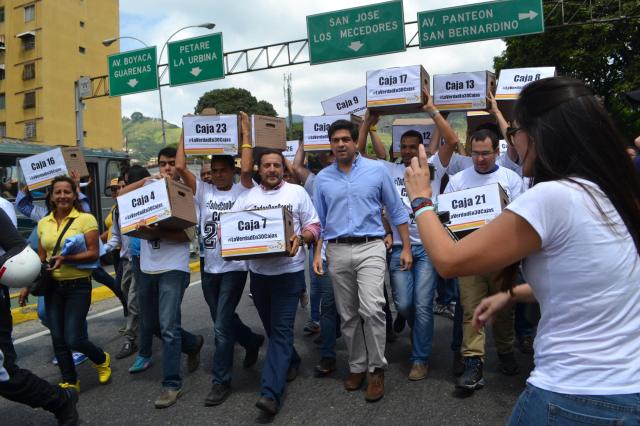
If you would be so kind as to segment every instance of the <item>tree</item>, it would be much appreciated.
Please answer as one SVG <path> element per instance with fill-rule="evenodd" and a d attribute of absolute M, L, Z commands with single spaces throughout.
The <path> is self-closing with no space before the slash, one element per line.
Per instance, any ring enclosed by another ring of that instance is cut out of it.
<path fill-rule="evenodd" d="M 637 18 L 613 23 L 566 26 L 548 29 L 543 34 L 506 39 L 507 48 L 501 55 L 494 58 L 494 65 L 496 72 L 504 68 L 512 68 L 542 66 L 556 66 L 558 75 L 563 75 L 582 80 L 598 95 L 603 98 L 607 109 L 623 134 L 631 142 L 640 132 L 640 112 L 633 111 L 624 98 L 624 93 L 640 88 L 640 26 Z M 633 9 L 637 7 L 637 1 L 625 0 L 622 5 L 629 15 L 633 15 Z M 580 11 L 573 21 L 578 22 L 587 20 L 590 16 L 580 16 Z M 607 7 L 611 2 L 596 0 L 597 7 Z M 553 4 L 545 3 L 545 12 L 549 13 Z M 546 25 L 551 26 L 557 23 L 547 18 Z"/>
<path fill-rule="evenodd" d="M 144 120 L 145 119 L 144 115 L 140 112 L 135 112 L 131 114 L 131 120 L 135 122 L 139 122 Z"/>
<path fill-rule="evenodd" d="M 218 89 L 207 92 L 200 97 L 194 110 L 197 115 L 205 108 L 210 107 L 215 108 L 219 114 L 236 114 L 241 111 L 251 114 L 256 114 L 272 116 L 276 116 L 276 112 L 272 104 L 264 100 L 258 101 L 250 92 L 245 89 L 237 88 L 230 88 L 226 89 Z"/>

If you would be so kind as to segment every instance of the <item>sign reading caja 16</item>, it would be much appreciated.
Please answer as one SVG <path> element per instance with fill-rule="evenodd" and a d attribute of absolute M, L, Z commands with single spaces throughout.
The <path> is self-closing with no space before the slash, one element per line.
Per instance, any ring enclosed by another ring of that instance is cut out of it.
<path fill-rule="evenodd" d="M 109 95 L 112 97 L 158 89 L 157 56 L 156 46 L 110 55 L 108 59 L 109 89 Z"/>
<path fill-rule="evenodd" d="M 438 46 L 539 33 L 544 32 L 544 22 L 542 0 L 505 0 L 503 1 L 492 1 L 464 6 L 426 11 L 418 13 L 419 42 L 420 48 L 428 48 Z"/>
<path fill-rule="evenodd" d="M 391 1 L 382 3 L 307 16 L 307 27 L 309 43 L 309 55 L 311 65 L 317 64 L 389 53 L 406 51 L 404 25 L 403 6 L 402 1 Z"/>
<path fill-rule="evenodd" d="M 224 78 L 224 65 L 222 33 L 218 33 L 172 42 L 168 44 L 169 77 L 171 86 L 194 83 L 208 80 Z"/>

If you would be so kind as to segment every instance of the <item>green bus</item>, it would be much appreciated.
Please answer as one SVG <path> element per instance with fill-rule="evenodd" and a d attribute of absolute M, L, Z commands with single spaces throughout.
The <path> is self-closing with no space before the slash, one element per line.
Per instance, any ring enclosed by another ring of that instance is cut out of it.
<path fill-rule="evenodd" d="M 107 190 L 112 179 L 118 177 L 129 164 L 129 155 L 125 152 L 118 152 L 110 150 L 84 148 L 83 152 L 90 175 L 89 184 L 81 189 L 88 198 L 92 213 L 96 216 L 102 233 L 104 229 L 104 220 L 108 214 L 114 202 Z M 19 159 L 50 150 L 57 147 L 25 142 L 17 139 L 4 138 L 0 139 L 0 179 L 1 191 L 0 196 L 13 203 L 19 188 L 20 182 L 23 182 L 18 165 Z M 28 236 L 35 224 L 29 219 L 16 212 L 18 217 L 18 225 L 21 235 Z M 44 191 L 34 191 L 32 195 L 37 203 L 44 203 Z"/>

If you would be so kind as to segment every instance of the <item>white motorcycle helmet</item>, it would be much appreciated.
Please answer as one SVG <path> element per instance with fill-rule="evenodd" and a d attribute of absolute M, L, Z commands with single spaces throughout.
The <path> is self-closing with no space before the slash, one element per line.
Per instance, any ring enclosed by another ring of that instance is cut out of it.
<path fill-rule="evenodd" d="M 41 272 L 41 266 L 42 264 L 38 255 L 30 246 L 26 246 L 23 250 L 6 261 L 0 268 L 0 283 L 11 288 L 20 288 L 29 286 L 38 278 Z"/>

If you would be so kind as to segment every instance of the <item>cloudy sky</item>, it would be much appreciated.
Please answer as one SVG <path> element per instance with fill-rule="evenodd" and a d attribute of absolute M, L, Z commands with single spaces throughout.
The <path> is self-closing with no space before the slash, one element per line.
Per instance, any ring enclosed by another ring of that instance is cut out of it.
<path fill-rule="evenodd" d="M 322 115 L 320 101 L 365 84 L 366 70 L 417 64 L 423 65 L 430 75 L 466 71 L 493 70 L 493 57 L 502 53 L 505 46 L 501 40 L 486 41 L 427 49 L 412 48 L 400 53 L 312 66 L 305 64 L 228 76 L 224 79 L 177 87 L 162 87 L 165 120 L 179 124 L 184 113 L 192 113 L 198 99 L 204 92 L 219 88 L 240 87 L 248 90 L 259 99 L 271 102 L 281 116 L 285 115 L 283 87 L 283 73 L 292 73 L 293 113 L 304 115 Z M 329 0 L 319 1 L 297 0 L 244 0 L 240 1 L 204 0 L 120 0 L 120 35 L 135 37 L 158 47 L 158 53 L 171 34 L 181 27 L 209 22 L 217 24 L 213 32 L 223 32 L 224 52 L 306 38 L 306 16 L 314 14 L 375 3 L 367 0 Z M 122 100 L 122 114 L 128 116 L 139 110 L 146 116 L 160 117 L 157 91 L 140 94 L 124 96 Z M 404 0 L 405 21 L 415 21 L 417 12 L 479 2 L 479 0 Z M 207 34 L 209 30 L 197 28 L 182 31 L 171 40 L 176 40 Z M 121 51 L 141 48 L 140 44 L 131 40 L 122 40 Z M 161 63 L 166 63 L 166 48 Z M 169 81 L 166 74 L 162 82 Z"/>

